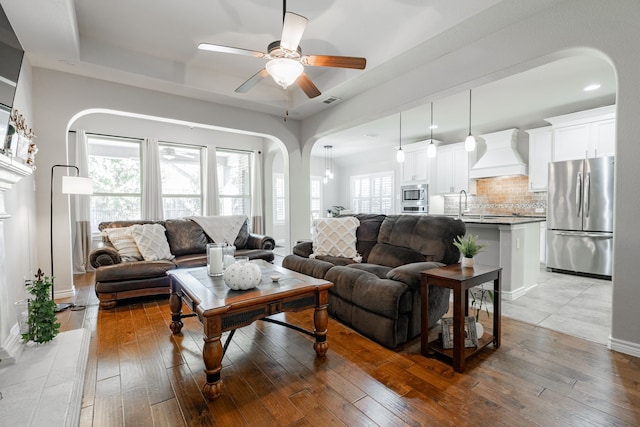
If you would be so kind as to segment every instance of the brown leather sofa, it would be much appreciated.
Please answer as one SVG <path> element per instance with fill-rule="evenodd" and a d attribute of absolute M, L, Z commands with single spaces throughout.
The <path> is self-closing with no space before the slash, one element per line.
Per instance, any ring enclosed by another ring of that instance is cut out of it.
<path fill-rule="evenodd" d="M 193 267 L 206 265 L 206 244 L 212 242 L 196 222 L 186 219 L 172 219 L 162 221 L 123 221 L 103 222 L 98 225 L 100 231 L 110 228 L 128 227 L 135 224 L 144 224 L 159 223 L 166 229 L 165 234 L 174 259 L 170 260 L 144 261 L 123 261 L 118 252 L 104 234 L 102 246 L 93 250 L 90 255 L 90 261 L 95 270 L 95 290 L 100 302 L 100 308 L 114 308 L 118 300 L 149 295 L 170 294 L 169 279 L 165 272 L 173 269 Z M 251 259 L 263 259 L 271 263 L 274 258 L 275 241 L 272 237 L 250 233 L 245 220 L 234 243 L 236 247 L 235 256 L 247 256 Z"/>
<path fill-rule="evenodd" d="M 366 336 L 389 348 L 393 348 L 419 335 L 421 331 L 420 286 L 420 271 L 459 262 L 459 251 L 452 243 L 456 236 L 465 234 L 466 228 L 463 222 L 449 217 L 421 215 L 382 215 L 360 214 L 355 216 L 361 222 L 356 232 L 356 249 L 362 257 L 362 263 L 356 263 L 352 259 L 328 256 L 318 256 L 314 259 L 309 258 L 313 251 L 311 241 L 300 242 L 293 249 L 293 254 L 284 258 L 283 267 L 311 276 L 328 280 L 335 284 L 329 291 L 329 314 Z M 448 311 L 450 290 L 438 287 L 429 287 L 429 311 L 428 328 L 434 327 L 439 319 Z"/>

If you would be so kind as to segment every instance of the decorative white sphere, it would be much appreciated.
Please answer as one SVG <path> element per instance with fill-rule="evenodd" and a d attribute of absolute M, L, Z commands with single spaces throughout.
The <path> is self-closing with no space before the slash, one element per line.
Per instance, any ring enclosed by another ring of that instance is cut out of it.
<path fill-rule="evenodd" d="M 225 268 L 223 279 L 228 287 L 234 290 L 246 290 L 254 288 L 261 282 L 262 274 L 259 266 L 250 262 L 237 262 Z"/>

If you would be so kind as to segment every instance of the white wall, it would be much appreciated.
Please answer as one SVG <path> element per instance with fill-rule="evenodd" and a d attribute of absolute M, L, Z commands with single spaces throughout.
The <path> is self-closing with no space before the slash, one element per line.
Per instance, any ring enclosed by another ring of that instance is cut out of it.
<path fill-rule="evenodd" d="M 4 267 L 0 273 L 0 284 L 3 288 L 0 292 L 0 343 L 3 347 L 10 334 L 10 330 L 16 323 L 16 316 L 13 304 L 27 295 L 24 283 L 26 279 L 33 279 L 38 267 L 43 267 L 36 262 L 36 247 L 43 246 L 49 249 L 49 239 L 48 234 L 38 233 L 35 214 L 36 198 L 33 177 L 25 177 L 4 193 L 5 211 L 12 217 L 0 222 L 0 231 L 4 236 L 4 243 L 0 250 L 0 260 L 0 266 Z M 14 102 L 14 106 L 25 118 L 27 125 L 37 130 L 37 124 L 34 119 L 32 104 L 32 69 L 29 61 L 25 58 L 18 81 Z M 37 145 L 44 142 L 36 138 Z"/>

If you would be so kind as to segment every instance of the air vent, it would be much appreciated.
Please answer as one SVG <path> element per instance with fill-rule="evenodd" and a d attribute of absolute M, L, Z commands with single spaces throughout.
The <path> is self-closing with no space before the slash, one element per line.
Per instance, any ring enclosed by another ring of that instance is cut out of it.
<path fill-rule="evenodd" d="M 331 104 L 335 102 L 340 100 L 340 98 L 332 96 L 322 101 L 325 104 Z"/>

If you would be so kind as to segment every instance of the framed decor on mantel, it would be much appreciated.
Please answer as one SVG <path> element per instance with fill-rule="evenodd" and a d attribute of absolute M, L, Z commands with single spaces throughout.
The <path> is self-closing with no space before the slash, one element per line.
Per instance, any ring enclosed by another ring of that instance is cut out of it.
<path fill-rule="evenodd" d="M 477 332 L 475 322 L 475 318 L 472 316 L 466 316 L 464 324 L 465 340 L 465 348 L 478 347 L 478 343 Z M 442 345 L 444 349 L 452 349 L 454 341 L 454 325 L 453 318 L 449 317 L 450 318 L 442 318 Z"/>

